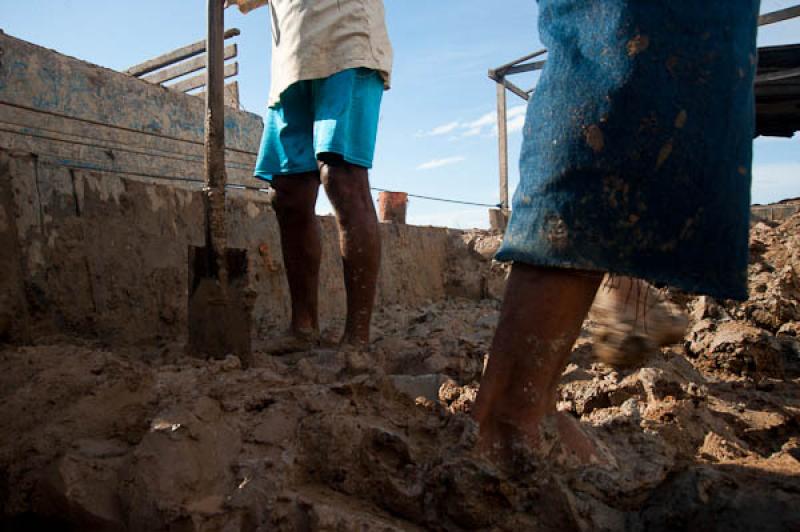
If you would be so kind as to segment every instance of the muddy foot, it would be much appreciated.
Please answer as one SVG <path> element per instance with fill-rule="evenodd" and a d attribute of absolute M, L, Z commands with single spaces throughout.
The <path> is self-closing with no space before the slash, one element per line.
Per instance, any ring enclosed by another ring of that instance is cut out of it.
<path fill-rule="evenodd" d="M 280 356 L 312 350 L 320 345 L 320 339 L 319 334 L 315 331 L 300 331 L 302 332 L 290 333 L 272 340 L 271 339 L 264 353 L 273 356 Z"/>
<path fill-rule="evenodd" d="M 569 468 L 591 466 L 614 467 L 616 463 L 612 455 L 597 441 L 592 438 L 581 426 L 579 421 L 567 414 L 559 412 L 547 416 L 539 422 L 527 427 L 522 427 L 510 421 L 494 422 L 491 427 L 482 427 L 479 442 L 480 453 L 500 466 L 517 470 L 524 468 L 536 463 L 543 463 Z"/>
<path fill-rule="evenodd" d="M 345 363 L 345 367 L 343 371 L 343 376 L 354 376 L 366 374 L 378 374 L 383 372 L 383 370 L 379 355 L 371 351 L 368 346 L 353 345 L 346 344 L 339 346 L 339 353 L 344 357 Z"/>
<path fill-rule="evenodd" d="M 608 450 L 603 447 L 601 443 L 593 438 L 584 430 L 579 421 L 572 416 L 562 412 L 558 412 L 545 418 L 541 425 L 540 440 L 542 450 L 546 452 L 547 458 L 567 467 L 594 466 L 615 466 L 615 460 Z"/>

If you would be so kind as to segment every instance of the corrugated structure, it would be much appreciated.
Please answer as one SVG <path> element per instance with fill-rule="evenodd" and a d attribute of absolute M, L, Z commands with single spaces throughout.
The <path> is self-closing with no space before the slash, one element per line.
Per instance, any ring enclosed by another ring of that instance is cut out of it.
<path fill-rule="evenodd" d="M 784 137 L 791 137 L 796 131 L 800 131 L 800 44 L 759 48 L 758 74 L 755 86 L 757 135 Z"/>

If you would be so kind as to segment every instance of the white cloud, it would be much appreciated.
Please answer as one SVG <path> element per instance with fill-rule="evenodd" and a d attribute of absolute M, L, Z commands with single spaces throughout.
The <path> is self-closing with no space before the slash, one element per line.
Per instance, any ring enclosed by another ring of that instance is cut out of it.
<path fill-rule="evenodd" d="M 496 124 L 496 112 L 492 111 L 483 115 L 479 118 L 463 125 L 468 129 L 483 128 L 482 127 Z"/>
<path fill-rule="evenodd" d="M 527 107 L 523 105 L 509 109 L 508 114 L 508 133 L 513 134 L 522 131 L 525 123 Z"/>
<path fill-rule="evenodd" d="M 428 170 L 456 164 L 465 160 L 464 156 L 453 156 L 455 157 L 450 157 L 432 160 L 421 164 L 417 167 L 417 170 Z"/>
<path fill-rule="evenodd" d="M 445 135 L 454 131 L 462 125 L 456 121 L 433 128 L 432 130 L 424 132 L 419 132 L 416 136 L 423 137 L 438 136 Z"/>
<path fill-rule="evenodd" d="M 497 136 L 497 115 L 495 110 L 484 114 L 479 117 L 472 120 L 462 121 L 455 121 L 438 126 L 428 131 L 420 132 L 416 135 L 419 137 L 424 137 L 448 135 L 453 139 L 480 136 Z M 507 112 L 508 130 L 509 134 L 517 133 L 521 131 L 524 125 L 527 107 L 523 104 L 510 107 Z"/>
<path fill-rule="evenodd" d="M 481 134 L 482 132 L 481 128 L 473 128 L 464 132 L 459 136 L 464 137 L 468 137 L 477 136 Z"/>

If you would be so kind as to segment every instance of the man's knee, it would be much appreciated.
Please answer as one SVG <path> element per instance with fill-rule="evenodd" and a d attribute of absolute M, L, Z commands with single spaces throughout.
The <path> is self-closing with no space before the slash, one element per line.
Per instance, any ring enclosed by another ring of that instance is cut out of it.
<path fill-rule="evenodd" d="M 275 192 L 273 203 L 275 209 L 279 214 L 284 213 L 302 214 L 314 211 L 318 194 L 319 182 L 318 176 L 307 174 L 299 174 L 288 176 L 274 176 L 272 183 L 272 187 Z"/>
<path fill-rule="evenodd" d="M 371 202 L 368 173 L 366 168 L 349 163 L 340 158 L 322 157 L 328 154 L 320 154 L 320 170 L 321 180 L 332 202 L 355 203 Z"/>

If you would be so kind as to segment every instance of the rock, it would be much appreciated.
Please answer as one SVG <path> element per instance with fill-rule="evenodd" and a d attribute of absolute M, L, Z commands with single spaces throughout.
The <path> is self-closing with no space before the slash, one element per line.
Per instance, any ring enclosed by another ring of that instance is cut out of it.
<path fill-rule="evenodd" d="M 498 323 L 499 317 L 498 313 L 495 313 L 482 316 L 475 322 L 475 326 L 477 327 L 490 329 L 493 332 L 496 328 Z"/>
<path fill-rule="evenodd" d="M 444 375 L 438 374 L 412 376 L 406 375 L 392 375 L 388 377 L 396 389 L 414 401 L 419 397 L 423 397 L 431 401 L 435 401 L 439 399 L 439 391 L 441 385 L 448 379 Z"/>
<path fill-rule="evenodd" d="M 790 336 L 800 338 L 800 322 L 794 321 L 783 324 L 778 331 L 778 336 Z"/>
<path fill-rule="evenodd" d="M 457 384 L 453 379 L 446 379 L 441 385 L 438 392 L 438 399 L 444 403 L 449 404 L 458 399 L 462 393 L 462 387 Z"/>
<path fill-rule="evenodd" d="M 295 405 L 282 402 L 268 407 L 258 416 L 258 422 L 244 439 L 247 441 L 262 444 L 281 446 L 291 446 L 290 440 L 294 437 L 301 418 L 306 413 Z"/>
<path fill-rule="evenodd" d="M 683 530 L 754 531 L 775 532 L 800 529 L 800 507 L 794 504 L 792 494 L 800 488 L 800 479 L 760 474 L 754 471 L 735 466 L 700 466 L 691 468 L 653 491 L 640 514 L 634 530 L 664 531 Z"/>
<path fill-rule="evenodd" d="M 451 413 L 470 413 L 477 396 L 478 387 L 476 383 L 464 386 L 458 386 L 454 381 L 450 380 L 443 383 L 439 390 L 438 398 L 446 405 Z"/>
<path fill-rule="evenodd" d="M 502 235 L 484 231 L 463 232 L 450 232 L 448 242 L 448 264 L 445 274 L 447 295 L 451 297 L 461 297 L 473 299 L 501 298 L 503 293 L 509 265 L 494 263 L 492 260 L 502 241 Z"/>
<path fill-rule="evenodd" d="M 242 363 L 239 357 L 234 355 L 228 355 L 221 364 L 221 369 L 224 371 L 236 371 L 242 369 Z"/>
<path fill-rule="evenodd" d="M 85 530 L 122 531 L 127 529 L 116 491 L 119 470 L 122 466 L 124 460 L 120 456 L 106 457 L 101 453 L 92 453 L 96 456 L 87 456 L 77 452 L 71 452 L 56 461 L 36 486 L 33 499 L 33 508 L 37 513 Z"/>
<path fill-rule="evenodd" d="M 696 322 L 697 322 L 707 319 L 719 320 L 728 318 L 727 311 L 712 298 L 708 296 L 701 296 L 694 301 L 692 305 L 692 309 L 690 313 L 691 318 Z"/>
<path fill-rule="evenodd" d="M 238 430 L 224 419 L 219 406 L 211 399 L 201 398 L 192 410 L 179 407 L 163 412 L 154 419 L 150 431 L 136 448 L 124 473 L 122 496 L 126 512 L 130 516 L 130 527 L 135 530 L 161 530 L 168 527 L 170 523 L 184 523 L 193 516 L 202 519 L 209 506 L 207 502 L 225 496 L 235 488 L 236 482 L 231 471 L 241 449 L 241 437 Z M 192 508 L 200 508 L 194 513 Z"/>
<path fill-rule="evenodd" d="M 699 450 L 698 454 L 704 459 L 716 462 L 732 461 L 747 457 L 750 453 L 735 442 L 730 442 L 714 432 L 709 432 L 702 446 Z"/>
<path fill-rule="evenodd" d="M 784 364 L 783 345 L 770 333 L 743 322 L 725 322 L 719 324 L 715 332 L 698 336 L 690 345 L 690 350 L 698 357 L 700 366 L 710 371 L 722 371 L 737 375 L 782 377 L 784 373 Z"/>

